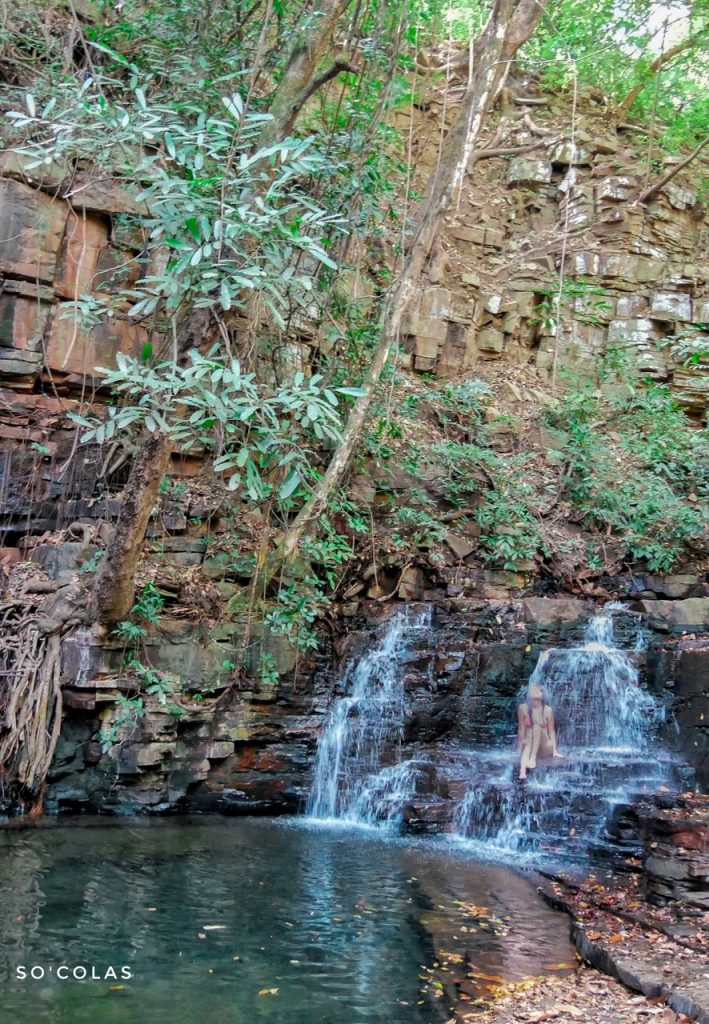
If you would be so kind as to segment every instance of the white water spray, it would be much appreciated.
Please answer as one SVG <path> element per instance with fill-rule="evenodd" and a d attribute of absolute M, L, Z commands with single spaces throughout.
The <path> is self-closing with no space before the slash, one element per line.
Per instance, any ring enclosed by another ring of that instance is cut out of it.
<path fill-rule="evenodd" d="M 494 854 L 550 851 L 569 854 L 599 842 L 613 807 L 674 782 L 674 760 L 656 738 L 656 728 L 663 716 L 661 706 L 639 685 L 638 672 L 629 653 L 614 645 L 613 612 L 625 610 L 614 603 L 589 620 L 582 644 L 568 649 L 555 648 L 542 652 L 529 682 L 542 688 L 545 700 L 554 710 L 560 751 L 566 758 L 541 763 L 524 786 L 517 784 L 518 758 L 503 751 L 489 759 L 486 772 L 471 786 L 457 809 L 454 827 L 457 834 L 473 840 Z M 517 695 L 520 702 L 526 699 L 526 684 Z"/>
<path fill-rule="evenodd" d="M 431 611 L 429 607 L 416 610 L 405 608 L 386 623 L 376 646 L 362 658 L 348 664 L 343 680 L 347 695 L 337 699 L 325 724 L 318 746 L 314 774 L 314 782 L 308 806 L 308 815 L 317 818 L 338 818 L 365 824 L 387 818 L 399 808 L 414 777 L 406 764 L 399 763 L 404 732 L 406 696 L 401 656 L 430 629 Z"/>

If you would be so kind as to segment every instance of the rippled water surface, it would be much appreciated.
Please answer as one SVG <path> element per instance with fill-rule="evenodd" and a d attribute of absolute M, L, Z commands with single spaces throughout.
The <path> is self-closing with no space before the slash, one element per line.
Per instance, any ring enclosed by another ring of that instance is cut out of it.
<path fill-rule="evenodd" d="M 531 879 L 502 868 L 480 864 L 432 842 L 390 839 L 372 831 L 242 819 L 116 822 L 82 819 L 76 822 L 0 830 L 0 963 L 2 1024 L 129 1024 L 247 1024 L 268 1020 L 284 1024 L 414 1024 L 446 1020 L 449 1007 L 422 991 L 421 968 L 434 962 L 435 950 L 463 948 L 471 971 L 516 980 L 572 958 L 567 921 L 540 902 Z M 100 980 L 57 980 L 59 966 L 93 968 Z M 45 969 L 44 979 L 18 979 L 19 967 Z M 122 965 L 130 969 L 131 979 L 104 977 L 111 966 L 119 976 Z"/>

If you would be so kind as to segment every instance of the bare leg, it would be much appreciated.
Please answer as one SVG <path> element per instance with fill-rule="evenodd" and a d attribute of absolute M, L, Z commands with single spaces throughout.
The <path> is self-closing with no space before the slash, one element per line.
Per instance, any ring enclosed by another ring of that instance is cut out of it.
<path fill-rule="evenodd" d="M 528 768 L 533 769 L 538 765 L 536 760 L 540 745 L 541 739 L 541 728 L 538 724 L 534 724 L 532 731 L 532 741 L 529 756 Z"/>
<path fill-rule="evenodd" d="M 535 767 L 536 748 L 535 747 L 535 734 L 539 734 L 539 728 L 535 727 L 527 733 L 521 753 L 519 777 L 522 780 L 526 779 L 528 769 Z M 539 741 L 537 735 L 537 748 Z"/>

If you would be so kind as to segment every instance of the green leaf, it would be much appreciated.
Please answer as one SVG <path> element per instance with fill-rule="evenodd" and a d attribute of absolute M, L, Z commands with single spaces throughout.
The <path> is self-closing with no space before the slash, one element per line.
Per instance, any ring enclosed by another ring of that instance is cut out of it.
<path fill-rule="evenodd" d="M 297 488 L 301 480 L 300 474 L 297 470 L 293 470 L 288 476 L 279 489 L 279 496 L 283 499 L 288 498 Z"/>
<path fill-rule="evenodd" d="M 186 228 L 195 241 L 199 243 L 201 240 L 201 236 L 199 224 L 196 218 L 190 216 L 186 221 Z"/>

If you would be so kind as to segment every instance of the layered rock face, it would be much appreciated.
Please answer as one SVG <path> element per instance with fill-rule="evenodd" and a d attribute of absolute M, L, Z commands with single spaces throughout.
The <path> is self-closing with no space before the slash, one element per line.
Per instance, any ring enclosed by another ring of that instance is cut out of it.
<path fill-rule="evenodd" d="M 141 206 L 129 199 L 123 187 L 108 180 L 83 184 L 68 173 L 64 179 L 61 167 L 37 181 L 16 154 L 6 153 L 0 166 L 0 272 L 3 277 L 0 324 L 0 374 L 6 386 L 22 391 L 44 390 L 53 395 L 84 386 L 86 381 L 102 374 L 95 368 L 114 364 L 116 351 L 138 354 L 148 335 L 119 312 L 108 324 L 91 327 L 79 321 L 75 305 L 83 294 L 99 295 L 117 287 L 128 287 L 150 270 L 146 261 L 141 261 L 141 238 L 121 238 L 120 215 L 141 212 Z"/>
<path fill-rule="evenodd" d="M 524 156 L 480 161 L 454 203 L 406 322 L 398 365 L 453 378 L 487 362 L 530 366 L 539 378 L 540 396 L 554 367 L 589 372 L 608 349 L 619 349 L 639 374 L 668 382 L 693 416 L 705 413 L 709 376 L 673 354 L 665 339 L 709 320 L 709 291 L 705 266 L 706 221 L 684 171 L 645 205 L 635 202 L 647 177 L 638 163 L 633 130 L 609 131 L 602 114 L 586 108 L 574 127 L 574 139 Z M 6 568 L 31 556 L 36 568 L 60 585 L 91 564 L 120 508 L 119 493 L 130 467 L 127 452 L 81 444 L 66 414 L 101 399 L 102 367 L 113 366 L 117 352 L 140 355 L 147 335 L 119 308 L 106 325 L 94 326 L 77 314 L 79 299 L 128 285 L 157 271 L 130 216 L 144 212 L 126 185 L 106 171 L 87 177 L 56 165 L 31 171 L 15 153 L 0 156 L 0 437 L 2 490 L 0 566 Z M 212 630 L 188 617 L 164 617 L 145 645 L 151 667 L 181 675 L 186 686 L 185 715 L 177 717 L 154 695 L 146 697 L 145 714 L 120 729 L 117 744 L 102 752 L 100 729 L 120 721 L 119 700 L 135 696 L 121 645 L 76 632 L 64 642 L 65 722 L 47 793 L 49 810 L 168 811 L 183 808 L 276 811 L 300 808 L 307 790 L 317 737 L 339 675 L 329 638 L 322 637 L 318 657 L 298 655 L 264 627 L 256 641 L 275 662 L 278 679 L 236 684 L 230 669 L 245 640 L 243 613 L 227 606 L 224 624 Z M 513 573 L 455 564 L 446 587 L 432 588 L 417 566 L 394 574 L 398 598 L 439 603 L 435 642 L 411 668 L 412 715 L 407 727 L 409 739 L 426 742 L 462 735 L 487 744 L 505 733 L 515 692 L 532 671 L 540 647 L 575 639 L 592 606 L 528 597 L 537 588 L 532 566 Z M 707 771 L 707 586 L 701 577 L 635 577 L 614 582 L 613 590 L 647 616 L 651 631 L 644 671 L 657 692 L 664 690 L 670 715 L 669 738 L 705 775 Z M 210 552 L 209 542 L 231 515 L 219 497 L 197 487 L 186 504 L 176 499 L 180 476 L 194 477 L 204 465 L 197 453 L 174 458 L 170 491 L 149 530 L 147 552 L 165 571 L 161 583 L 187 605 L 195 592 L 207 604 L 237 598 L 252 570 L 238 565 L 239 540 L 263 526 L 257 512 L 235 514 L 229 523 L 237 555 Z M 417 187 L 436 162 L 441 133 L 456 112 L 436 95 L 420 111 L 396 114 L 397 127 L 412 134 Z M 531 106 L 518 96 L 515 116 L 504 114 L 517 146 L 539 142 L 538 120 L 552 134 L 568 135 L 569 124 L 539 96 Z M 364 267 L 349 296 L 366 305 L 373 290 Z M 461 564 L 473 548 L 453 531 L 445 541 Z M 368 630 L 356 604 L 341 631 Z M 43 535 L 68 527 L 74 531 L 71 539 Z M 381 575 L 382 595 L 391 591 L 385 567 Z M 173 587 L 171 567 L 184 573 Z"/>
<path fill-rule="evenodd" d="M 709 813 L 705 801 L 686 797 L 679 800 L 676 806 L 670 809 L 645 808 L 640 814 L 645 852 L 643 862 L 646 899 L 661 906 L 671 903 L 680 903 L 695 911 L 705 911 L 709 906 Z"/>
<path fill-rule="evenodd" d="M 527 116 L 522 128 L 514 133 L 515 144 L 540 144 L 540 133 L 573 133 L 575 141 L 548 147 L 544 153 L 479 161 L 458 197 L 428 268 L 428 284 L 422 289 L 406 323 L 405 362 L 419 370 L 453 377 L 484 359 L 536 366 L 542 380 L 561 368 L 588 373 L 610 349 L 619 350 L 640 375 L 670 382 L 682 402 L 694 414 L 701 414 L 707 403 L 707 378 L 700 368 L 673 352 L 666 339 L 709 321 L 709 295 L 705 255 L 706 218 L 696 193 L 679 174 L 645 204 L 637 202 L 649 179 L 635 149 L 636 139 L 631 128 L 610 132 L 600 112 L 591 104 L 574 124 L 533 96 L 528 107 L 520 96 L 515 117 Z M 435 97 L 414 128 L 417 168 L 421 182 L 436 159 L 436 130 L 441 118 L 452 119 Z M 541 111 L 540 125 L 528 117 Z"/>
<path fill-rule="evenodd" d="M 89 634 L 76 634 L 64 643 L 66 718 L 48 787 L 47 804 L 50 811 L 90 810 L 116 813 L 208 810 L 229 813 L 289 813 L 303 809 L 311 784 L 317 741 L 332 701 L 340 694 L 341 665 L 371 648 L 376 625 L 397 607 L 371 604 L 369 620 L 359 617 L 349 637 L 340 639 L 337 653 L 324 638 L 317 659 L 298 658 L 279 646 L 279 638 L 260 638 L 279 660 L 282 676 L 272 682 L 235 685 L 224 665 L 243 639 L 238 624 L 214 637 L 188 623 L 165 619 L 147 642 L 146 658 L 156 669 L 179 670 L 198 699 L 185 698 L 186 716 L 177 717 L 156 698 L 147 698 L 145 712 L 120 733 L 120 742 L 102 754 L 98 730 L 117 718 L 116 697 L 130 696 L 134 685 L 121 670 L 122 648 L 94 642 Z M 413 757 L 424 748 L 445 763 L 445 744 L 513 746 L 515 704 L 520 687 L 529 679 L 543 648 L 578 644 L 594 603 L 562 598 L 513 598 L 444 603 L 435 608 L 430 633 L 424 633 L 403 664 L 407 709 L 404 740 Z M 648 629 L 639 616 L 640 602 L 627 602 L 635 611 L 617 618 L 618 637 L 626 647 L 638 646 L 634 656 L 643 680 L 668 709 L 664 740 L 697 768 L 706 784 L 707 725 L 692 693 L 696 669 L 705 671 L 709 660 L 709 597 L 673 602 L 675 621 L 671 626 Z M 445 805 L 422 792 L 416 812 L 424 824 L 449 825 L 455 798 L 463 794 L 452 780 Z M 702 662 L 685 676 L 687 651 Z M 664 602 L 643 601 L 646 616 Z"/>

